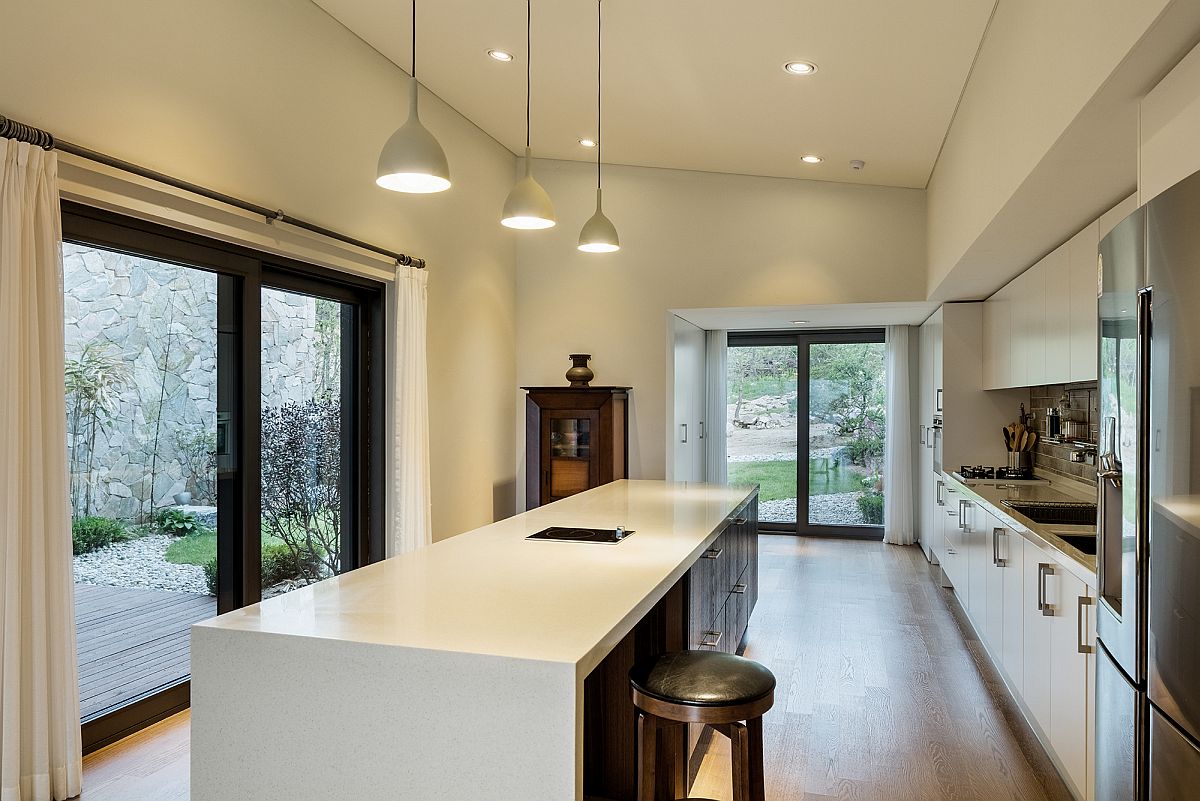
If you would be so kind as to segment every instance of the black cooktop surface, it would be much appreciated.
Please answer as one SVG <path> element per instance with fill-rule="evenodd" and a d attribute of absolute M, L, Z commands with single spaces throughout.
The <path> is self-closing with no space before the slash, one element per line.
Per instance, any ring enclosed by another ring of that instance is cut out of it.
<path fill-rule="evenodd" d="M 619 543 L 635 532 L 631 530 L 617 529 L 602 529 L 567 527 L 551 527 L 530 535 L 526 539 L 534 540 L 552 540 L 576 542 L 607 543 Z"/>

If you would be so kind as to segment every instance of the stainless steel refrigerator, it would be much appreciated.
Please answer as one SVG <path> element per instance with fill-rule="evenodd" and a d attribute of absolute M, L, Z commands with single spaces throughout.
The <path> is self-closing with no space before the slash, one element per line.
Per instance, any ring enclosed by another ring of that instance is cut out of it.
<path fill-rule="evenodd" d="M 1098 584 L 1099 594 L 1096 706 L 1096 796 L 1099 801 L 1180 801 L 1200 798 L 1200 172 L 1174 186 L 1119 224 L 1100 244 L 1100 416 Z"/>

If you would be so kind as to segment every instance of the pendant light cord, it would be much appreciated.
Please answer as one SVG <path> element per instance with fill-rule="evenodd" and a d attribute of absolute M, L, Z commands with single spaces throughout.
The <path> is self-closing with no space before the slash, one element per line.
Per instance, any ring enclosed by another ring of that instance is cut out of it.
<path fill-rule="evenodd" d="M 416 66 L 417 62 L 416 55 L 417 42 L 416 35 L 416 0 L 412 0 L 411 6 L 412 10 L 411 18 L 412 40 L 412 78 L 416 81 Z"/>
<path fill-rule="evenodd" d="M 527 68 L 526 91 L 526 149 L 530 149 L 530 127 L 531 85 L 531 0 L 527 0 Z"/>
<path fill-rule="evenodd" d="M 602 27 L 601 0 L 597 0 L 597 133 L 597 188 L 601 189 L 601 153 L 603 136 L 601 131 L 602 123 L 602 109 L 601 105 L 602 91 L 602 63 L 601 59 L 602 47 Z"/>

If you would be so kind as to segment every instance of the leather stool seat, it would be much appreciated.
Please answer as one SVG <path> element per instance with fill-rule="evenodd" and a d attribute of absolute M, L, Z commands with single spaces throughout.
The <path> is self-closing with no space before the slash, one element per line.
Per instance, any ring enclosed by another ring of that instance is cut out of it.
<path fill-rule="evenodd" d="M 630 691 L 637 714 L 638 801 L 654 801 L 658 797 L 660 748 L 658 742 L 662 733 L 685 724 L 706 724 L 731 740 L 734 801 L 765 801 L 762 717 L 773 705 L 776 679 L 767 668 L 751 660 L 731 654 L 709 651 L 682 651 L 667 653 L 635 664 L 630 672 Z M 686 793 L 685 771 L 688 754 L 679 755 L 677 745 L 662 752 L 664 776 L 674 776 L 675 797 Z"/>
<path fill-rule="evenodd" d="M 772 694 L 776 686 L 776 679 L 768 669 L 751 660 L 735 655 L 709 651 L 685 651 L 669 653 L 635 664 L 630 673 L 631 685 L 645 695 L 668 703 L 704 706 L 732 706 L 752 703 Z"/>

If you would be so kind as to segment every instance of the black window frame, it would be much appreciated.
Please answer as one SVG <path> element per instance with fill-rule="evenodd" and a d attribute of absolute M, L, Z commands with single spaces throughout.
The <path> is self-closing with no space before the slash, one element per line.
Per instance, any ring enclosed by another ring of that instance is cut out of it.
<path fill-rule="evenodd" d="M 759 528 L 762 532 L 810 536 L 834 537 L 883 541 L 884 525 L 834 525 L 809 523 L 809 478 L 810 468 L 807 454 L 811 431 L 808 412 L 810 400 L 810 346 L 814 344 L 867 343 L 885 343 L 887 330 L 882 327 L 841 328 L 794 331 L 729 331 L 727 337 L 727 347 L 782 346 L 795 346 L 797 350 L 797 476 L 796 522 L 784 523 L 760 521 Z M 803 455 L 800 447 L 804 443 Z"/>
<path fill-rule="evenodd" d="M 353 500 L 344 511 L 343 563 L 350 570 L 385 558 L 386 369 L 385 287 L 383 282 L 264 252 L 76 202 L 61 201 L 62 241 L 177 264 L 235 278 L 237 286 L 234 310 L 240 333 L 237 398 L 238 420 L 237 457 L 239 468 L 232 505 L 222 492 L 220 508 L 234 517 L 218 521 L 220 530 L 229 531 L 232 524 L 240 536 L 218 536 L 218 614 L 231 611 L 261 600 L 261 497 L 261 290 L 271 288 L 336 300 L 353 309 L 343 320 L 343 337 L 350 336 L 356 357 L 349 366 L 343 359 L 343 399 L 353 396 L 353 403 L 343 403 L 343 413 L 351 418 L 344 425 L 342 474 L 353 477 Z M 81 723 L 86 754 L 190 707 L 190 677 Z"/>

